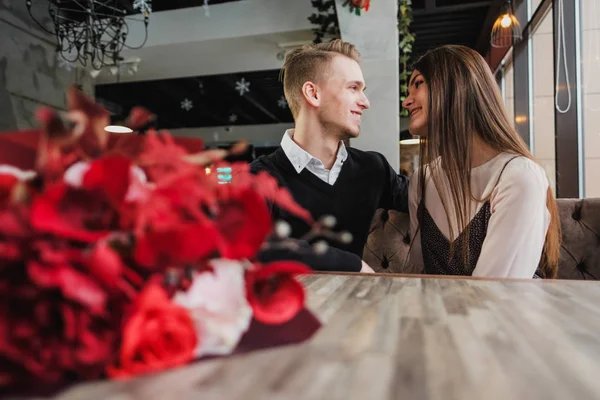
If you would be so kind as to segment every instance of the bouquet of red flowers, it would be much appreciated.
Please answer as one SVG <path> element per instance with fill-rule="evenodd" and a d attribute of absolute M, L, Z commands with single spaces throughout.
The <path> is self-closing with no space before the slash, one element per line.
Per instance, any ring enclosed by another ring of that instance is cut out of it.
<path fill-rule="evenodd" d="M 224 164 L 228 152 L 216 149 L 190 155 L 165 132 L 148 131 L 140 148 L 123 152 L 124 146 L 108 147 L 108 112 L 73 88 L 68 93 L 69 110 L 64 116 L 44 108 L 37 112 L 42 132 L 34 175 L 26 178 L 0 172 L 0 386 L 18 386 L 136 375 L 181 365 L 204 355 L 230 354 L 253 319 L 266 324 L 282 324 L 292 319 L 304 306 L 304 289 L 293 276 L 310 272 L 309 268 L 297 262 L 281 261 L 263 265 L 252 260 L 273 230 L 267 200 L 310 222 L 310 216 L 266 173 L 251 175 L 247 164 Z M 152 115 L 141 108 L 133 109 L 127 124 L 134 130 L 147 124 Z M 216 174 L 207 172 L 207 166 L 229 165 L 233 179 L 222 185 Z"/>

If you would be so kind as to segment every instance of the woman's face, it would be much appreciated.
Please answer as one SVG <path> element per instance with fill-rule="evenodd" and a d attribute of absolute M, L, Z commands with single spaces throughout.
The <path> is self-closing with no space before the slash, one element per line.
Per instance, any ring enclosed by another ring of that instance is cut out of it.
<path fill-rule="evenodd" d="M 402 106 L 407 109 L 410 117 L 409 131 L 412 135 L 427 137 L 428 121 L 428 113 L 429 97 L 427 85 L 423 76 L 418 70 L 414 70 L 409 81 L 408 92 L 407 98 L 403 101 Z"/>

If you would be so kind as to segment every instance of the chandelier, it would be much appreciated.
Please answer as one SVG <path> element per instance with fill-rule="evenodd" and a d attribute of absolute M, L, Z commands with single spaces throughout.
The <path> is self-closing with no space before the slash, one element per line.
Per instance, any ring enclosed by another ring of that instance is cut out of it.
<path fill-rule="evenodd" d="M 32 11 L 32 0 L 26 0 L 26 5 L 31 18 L 46 32 L 54 36 L 56 40 L 56 52 L 68 63 L 79 63 L 83 66 L 99 70 L 104 67 L 118 65 L 122 58 L 120 54 L 124 48 L 133 49 L 139 49 L 145 45 L 148 35 L 148 29 L 149 15 L 151 11 L 151 0 L 117 0 L 37 0 L 41 2 L 47 3 L 47 16 L 40 20 L 35 17 Z M 144 24 L 144 39 L 140 45 L 135 47 L 125 44 L 129 33 L 129 25 L 135 23 Z"/>

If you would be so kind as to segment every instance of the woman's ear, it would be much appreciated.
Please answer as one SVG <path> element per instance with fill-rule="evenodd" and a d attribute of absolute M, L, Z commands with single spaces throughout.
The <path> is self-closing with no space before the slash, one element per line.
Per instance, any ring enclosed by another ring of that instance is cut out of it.
<path fill-rule="evenodd" d="M 314 107 L 319 107 L 321 100 L 321 94 L 317 85 L 312 82 L 308 81 L 303 84 L 302 89 L 302 93 L 305 99 L 308 103 Z"/>

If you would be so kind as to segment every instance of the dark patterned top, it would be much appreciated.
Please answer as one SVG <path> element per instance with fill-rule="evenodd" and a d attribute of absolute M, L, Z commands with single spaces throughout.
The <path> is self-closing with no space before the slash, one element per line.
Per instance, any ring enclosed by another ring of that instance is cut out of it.
<path fill-rule="evenodd" d="M 453 253 L 451 258 L 451 243 L 440 230 L 424 205 L 422 200 L 419 205 L 419 214 L 422 220 L 420 221 L 422 250 L 425 269 L 425 273 L 439 275 L 472 275 L 480 255 L 483 243 L 487 233 L 488 223 L 491 215 L 490 202 L 486 201 L 462 233 L 453 242 Z M 466 244 L 467 231 L 469 239 L 469 249 L 467 261 L 465 260 L 464 251 Z"/>
<path fill-rule="evenodd" d="M 422 199 L 418 206 L 418 216 L 421 235 L 421 245 L 424 264 L 424 270 L 425 274 L 446 275 L 454 275 L 471 276 L 477 264 L 487 232 L 489 220 L 491 216 L 491 207 L 489 199 L 485 202 L 463 231 L 454 241 L 450 242 L 440 230 L 431 216 Z M 497 179 L 496 184 L 497 185 L 507 164 L 517 157 L 513 157 L 506 162 Z M 466 259 L 464 251 L 466 246 L 467 233 L 469 238 L 469 247 Z M 535 274 L 534 279 L 539 277 Z"/>

